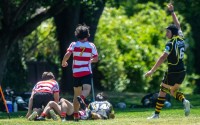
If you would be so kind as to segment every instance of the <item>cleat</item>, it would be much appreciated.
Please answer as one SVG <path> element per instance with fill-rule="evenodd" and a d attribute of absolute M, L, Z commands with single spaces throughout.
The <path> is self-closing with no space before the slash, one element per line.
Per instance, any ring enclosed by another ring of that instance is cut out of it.
<path fill-rule="evenodd" d="M 109 118 L 114 119 L 115 117 L 116 116 L 112 113 L 110 113 L 109 116 Z"/>
<path fill-rule="evenodd" d="M 54 111 L 54 110 L 51 109 L 49 112 L 51 117 L 54 121 L 57 121 L 58 119 Z"/>
<path fill-rule="evenodd" d="M 45 117 L 41 116 L 37 118 L 36 117 L 36 121 L 45 121 L 46 120 Z"/>
<path fill-rule="evenodd" d="M 77 122 L 78 122 L 80 118 L 75 118 L 74 116 L 74 121 Z"/>
<path fill-rule="evenodd" d="M 64 122 L 66 121 L 66 118 L 65 117 L 61 117 L 61 121 Z"/>
<path fill-rule="evenodd" d="M 79 96 L 77 96 L 77 99 L 80 104 L 80 108 L 84 110 L 86 109 L 86 105 L 83 99 Z"/>
<path fill-rule="evenodd" d="M 189 116 L 190 112 L 190 102 L 188 100 L 184 99 L 183 103 L 184 107 L 185 116 Z"/>
<path fill-rule="evenodd" d="M 36 118 L 38 115 L 36 111 L 34 111 L 28 118 L 29 121 L 31 121 L 35 119 L 36 119 Z"/>
<path fill-rule="evenodd" d="M 153 119 L 158 119 L 159 118 L 159 114 L 153 114 L 152 116 L 147 118 L 148 120 Z"/>

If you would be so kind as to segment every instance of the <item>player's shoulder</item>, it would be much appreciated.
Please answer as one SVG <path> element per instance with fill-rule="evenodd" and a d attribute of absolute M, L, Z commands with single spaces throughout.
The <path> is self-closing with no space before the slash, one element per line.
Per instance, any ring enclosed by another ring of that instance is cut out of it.
<path fill-rule="evenodd" d="M 88 40 L 88 44 L 92 45 L 90 46 L 95 46 L 95 44 L 93 42 L 89 41 Z"/>
<path fill-rule="evenodd" d="M 74 41 L 69 44 L 72 46 L 73 46 L 77 44 L 77 41 Z"/>
<path fill-rule="evenodd" d="M 171 40 L 166 43 L 166 46 L 172 46 L 173 42 L 172 38 Z"/>

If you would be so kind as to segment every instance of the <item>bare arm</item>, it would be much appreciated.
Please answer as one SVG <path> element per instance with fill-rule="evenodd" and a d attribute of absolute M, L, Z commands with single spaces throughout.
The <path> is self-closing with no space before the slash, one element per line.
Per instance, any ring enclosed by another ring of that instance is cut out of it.
<path fill-rule="evenodd" d="M 69 59 L 72 53 L 68 51 L 67 52 L 64 56 L 62 62 L 62 67 L 64 67 L 68 66 L 67 60 Z"/>
<path fill-rule="evenodd" d="M 31 115 L 33 103 L 33 99 L 34 91 L 32 91 L 31 98 L 30 96 L 28 107 L 28 111 L 26 115 L 27 118 Z"/>
<path fill-rule="evenodd" d="M 98 62 L 98 56 L 95 57 L 91 59 L 91 63 L 95 63 Z"/>
<path fill-rule="evenodd" d="M 179 30 L 181 29 L 179 20 L 178 19 L 174 11 L 174 7 L 171 3 L 167 5 L 168 9 L 171 13 L 173 20 L 174 24 L 177 26 Z"/>
<path fill-rule="evenodd" d="M 60 97 L 59 92 L 57 92 L 53 94 L 54 98 L 54 100 L 57 104 L 59 101 L 59 95 Z"/>
<path fill-rule="evenodd" d="M 160 57 L 156 63 L 152 68 L 152 69 L 145 74 L 146 77 L 151 76 L 156 70 L 165 60 L 167 58 L 168 54 L 164 52 Z"/>

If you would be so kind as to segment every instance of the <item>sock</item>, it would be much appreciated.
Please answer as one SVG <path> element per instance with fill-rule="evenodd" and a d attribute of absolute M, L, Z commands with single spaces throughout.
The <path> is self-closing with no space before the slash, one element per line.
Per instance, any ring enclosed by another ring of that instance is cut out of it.
<path fill-rule="evenodd" d="M 79 113 L 75 112 L 74 113 L 74 118 L 79 118 Z"/>
<path fill-rule="evenodd" d="M 80 97 L 84 100 L 85 100 L 85 98 L 82 94 Z"/>
<path fill-rule="evenodd" d="M 182 102 L 183 102 L 185 98 L 183 94 L 184 93 L 178 92 L 176 92 L 175 97 L 176 99 Z"/>
<path fill-rule="evenodd" d="M 65 118 L 66 116 L 66 112 L 62 112 L 61 114 L 62 115 L 60 116 Z"/>
<path fill-rule="evenodd" d="M 43 113 L 39 116 L 44 117 L 48 116 L 45 114 L 47 113 Z"/>
<path fill-rule="evenodd" d="M 161 110 L 164 105 L 165 99 L 165 97 L 159 97 L 158 96 L 156 105 L 155 110 L 155 114 L 159 114 Z"/>

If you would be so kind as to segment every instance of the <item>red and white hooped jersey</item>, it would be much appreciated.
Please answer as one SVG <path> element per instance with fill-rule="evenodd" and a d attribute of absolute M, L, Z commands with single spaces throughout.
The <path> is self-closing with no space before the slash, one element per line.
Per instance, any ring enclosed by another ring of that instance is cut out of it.
<path fill-rule="evenodd" d="M 98 56 L 97 50 L 94 44 L 90 42 L 86 41 L 87 42 L 82 42 L 78 41 L 76 42 L 72 42 L 67 50 L 68 51 L 72 53 L 73 53 L 73 67 L 72 65 L 73 75 L 75 77 L 80 77 L 85 76 L 91 74 L 92 74 L 91 63 L 91 58 L 93 58 L 97 56 Z"/>
<path fill-rule="evenodd" d="M 58 83 L 54 80 L 44 80 L 46 81 L 42 81 L 36 82 L 38 83 L 34 86 L 33 91 L 36 92 L 44 92 L 53 93 L 51 94 L 58 92 L 59 92 L 59 87 Z"/>

